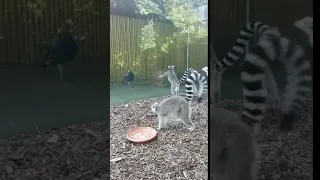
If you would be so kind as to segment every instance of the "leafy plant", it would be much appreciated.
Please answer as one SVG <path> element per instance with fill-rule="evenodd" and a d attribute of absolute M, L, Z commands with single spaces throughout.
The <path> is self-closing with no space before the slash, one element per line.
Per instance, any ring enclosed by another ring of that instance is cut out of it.
<path fill-rule="evenodd" d="M 145 62 L 148 66 L 150 69 L 154 65 L 154 61 L 155 61 L 157 57 L 156 42 L 156 33 L 154 29 L 154 24 L 153 20 L 149 20 L 147 24 L 142 28 L 141 33 L 140 43 L 140 47 L 142 54 L 149 53 Z"/>
<path fill-rule="evenodd" d="M 121 53 L 117 53 L 119 54 L 115 54 L 113 55 L 113 59 L 117 60 L 116 61 L 117 66 L 118 64 L 117 69 L 122 69 L 124 67 L 125 63 L 122 56 L 124 54 Z"/>
<path fill-rule="evenodd" d="M 175 41 L 181 41 L 185 43 L 189 41 L 190 45 L 200 39 L 202 39 L 208 35 L 207 29 L 201 27 L 201 23 L 200 18 L 196 10 L 196 8 L 205 4 L 209 1 L 205 0 L 198 0 L 197 2 L 193 0 L 160 0 L 156 1 L 150 0 L 136 0 L 136 4 L 138 12 L 143 15 L 153 14 L 172 23 L 176 29 L 176 31 L 170 34 L 164 36 L 160 36 L 155 32 L 154 28 L 154 22 L 151 18 L 146 26 L 142 28 L 142 35 L 140 45 L 142 52 L 148 49 L 151 54 L 147 57 L 153 57 L 147 59 L 153 59 L 159 56 L 159 53 L 168 53 L 169 47 Z M 189 40 L 187 38 L 189 32 Z"/>
<path fill-rule="evenodd" d="M 91 1 L 84 3 L 86 2 L 82 2 L 78 0 L 72 0 L 73 6 L 73 8 L 74 16 L 79 17 L 80 15 L 80 13 L 85 12 L 92 13 L 94 15 L 99 15 L 102 13 L 95 11 L 94 6 L 94 2 L 93 0 L 89 0 Z"/>
<path fill-rule="evenodd" d="M 146 51 L 144 50 L 155 48 L 156 46 L 155 39 L 156 41 L 156 34 L 154 30 L 154 25 L 153 20 L 149 20 L 147 25 L 146 25 L 142 28 L 141 33 L 140 47 L 142 51 Z"/>
<path fill-rule="evenodd" d="M 46 8 L 47 4 L 45 0 L 34 0 L 36 1 L 28 0 L 24 0 L 23 3 L 22 7 L 26 7 L 34 16 L 36 18 L 43 17 L 43 13 L 45 8 Z"/>
<path fill-rule="evenodd" d="M 153 1 L 147 0 L 136 0 L 136 5 L 138 10 L 140 14 L 145 15 L 152 13 L 155 14 L 162 14 L 162 12 L 159 7 L 158 4 L 154 3 Z"/>
<path fill-rule="evenodd" d="M 112 57 L 116 62 L 118 71 L 119 70 L 124 70 L 126 72 L 129 70 L 135 74 L 138 74 L 141 67 L 141 65 L 140 60 L 141 60 L 140 56 L 136 57 L 135 60 L 131 61 L 134 63 L 130 66 L 130 69 L 123 69 L 125 65 L 125 62 L 123 58 L 124 54 L 122 53 L 119 53 L 112 55 Z"/>
<path fill-rule="evenodd" d="M 130 68 L 131 68 L 131 70 L 134 74 L 138 74 L 140 70 L 141 66 L 141 60 L 140 56 L 138 56 L 135 58 L 136 59 L 132 61 L 133 63 Z"/>

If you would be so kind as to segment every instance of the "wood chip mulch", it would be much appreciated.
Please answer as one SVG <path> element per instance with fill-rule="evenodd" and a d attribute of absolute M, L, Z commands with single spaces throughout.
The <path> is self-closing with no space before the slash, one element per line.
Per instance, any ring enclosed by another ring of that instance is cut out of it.
<path fill-rule="evenodd" d="M 207 179 L 207 136 L 207 102 L 197 105 L 193 103 L 193 112 L 192 119 L 197 127 L 192 133 L 188 133 L 182 123 L 174 122 L 158 134 L 157 138 L 149 143 L 141 144 L 132 143 L 127 141 L 125 135 L 128 130 L 135 126 L 150 126 L 156 128 L 157 124 L 156 116 L 150 110 L 150 105 L 156 101 L 161 101 L 166 97 L 160 97 L 147 100 L 127 103 L 111 107 L 111 120 L 110 124 L 111 130 L 111 138 L 110 142 L 111 154 L 111 179 L 191 179 Z M 266 118 L 262 123 L 259 141 L 262 152 L 261 166 L 259 176 L 259 180 L 308 180 L 313 178 L 313 107 L 312 98 L 307 101 L 306 114 L 295 124 L 295 128 L 287 134 L 280 132 L 277 128 L 277 118 L 279 113 L 275 111 L 269 111 Z M 221 106 L 225 108 L 237 111 L 241 110 L 242 104 L 240 100 L 226 100 L 222 102 Z"/>
<path fill-rule="evenodd" d="M 64 128 L 42 132 L 37 135 L 23 135 L 19 137 L 13 137 L 6 139 L 0 141 L 0 179 L 3 180 L 104 180 L 109 179 L 109 131 L 106 125 L 105 121 L 98 121 L 87 124 L 69 126 L 68 128 Z"/>
<path fill-rule="evenodd" d="M 277 117 L 279 117 L 279 113 L 275 111 L 270 111 L 267 113 L 267 117 L 262 123 L 259 135 L 259 142 L 262 153 L 259 177 L 260 180 L 309 180 L 313 179 L 313 100 L 311 96 L 307 101 L 307 105 L 305 108 L 305 113 L 303 117 L 301 117 L 299 121 L 295 123 L 293 130 L 287 133 L 283 133 L 278 130 L 278 124 Z M 241 101 L 227 100 L 221 104 L 226 108 L 234 110 L 240 110 L 242 105 Z"/>
<path fill-rule="evenodd" d="M 192 103 L 193 111 L 192 119 L 197 128 L 190 134 L 182 122 L 173 120 L 165 126 L 153 141 L 147 143 L 139 144 L 129 142 L 126 138 L 127 131 L 134 126 L 144 126 L 157 127 L 157 119 L 150 109 L 151 104 L 166 97 L 161 97 L 115 105 L 110 107 L 110 146 L 108 137 L 109 131 L 104 120 L 80 125 L 74 125 L 64 128 L 42 132 L 36 135 L 24 135 L 0 140 L 0 180 L 104 180 L 108 179 L 116 180 L 173 179 L 188 179 L 193 180 L 207 179 L 208 154 L 207 150 L 208 142 L 207 100 L 200 104 Z M 279 112 L 269 112 L 266 119 L 262 123 L 259 142 L 262 150 L 262 159 L 259 176 L 259 180 L 308 180 L 313 179 L 313 105 L 312 98 L 309 98 L 306 113 L 295 125 L 295 129 L 287 134 L 279 132 L 276 120 Z M 242 104 L 237 100 L 224 100 L 221 106 L 230 109 L 240 111 Z M 109 178 L 109 146 L 110 148 L 110 174 Z"/>
<path fill-rule="evenodd" d="M 207 102 L 196 105 L 195 102 L 192 106 L 193 110 L 192 120 L 197 128 L 190 133 L 182 122 L 173 120 L 168 122 L 167 126 L 160 131 L 155 139 L 147 143 L 139 144 L 129 142 L 126 138 L 126 134 L 129 129 L 136 126 L 144 126 L 156 128 L 158 122 L 156 115 L 151 112 L 151 106 L 154 102 L 163 100 L 167 97 L 161 97 L 138 101 L 112 106 L 110 110 L 110 138 L 111 180 L 142 179 L 173 179 L 177 180 L 182 179 L 207 179 L 208 175 L 207 170 L 208 162 L 207 158 L 208 132 L 207 120 L 208 116 L 207 111 Z"/>

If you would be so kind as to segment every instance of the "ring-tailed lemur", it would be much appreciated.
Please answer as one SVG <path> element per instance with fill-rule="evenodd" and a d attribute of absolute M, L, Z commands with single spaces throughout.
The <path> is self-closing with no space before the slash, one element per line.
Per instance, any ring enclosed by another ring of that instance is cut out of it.
<path fill-rule="evenodd" d="M 221 108 L 217 108 L 212 105 L 210 106 L 209 133 L 209 149 L 210 179 L 221 180 L 257 180 L 257 173 L 260 166 L 260 149 L 256 140 L 251 131 L 241 120 L 239 114 L 230 110 Z"/>
<path fill-rule="evenodd" d="M 224 71 L 235 63 L 245 54 L 249 47 L 249 42 L 254 36 L 258 36 L 262 33 L 267 29 L 271 27 L 259 21 L 255 21 L 257 22 L 252 22 L 247 24 L 240 32 L 240 34 L 236 41 L 236 43 L 226 57 L 219 61 L 216 57 L 213 48 L 210 42 L 210 51 L 211 57 L 210 61 L 216 61 L 214 67 L 211 78 L 214 84 L 212 85 L 214 90 L 212 99 L 216 100 L 215 102 L 219 103 L 221 99 L 221 85 L 222 75 Z M 271 94 L 268 96 L 270 101 L 274 105 L 273 108 L 280 107 L 280 97 L 278 92 L 278 88 L 274 77 L 270 69 L 265 73 L 267 73 L 266 80 L 269 84 L 268 89 Z M 217 95 L 217 99 L 214 98 L 215 95 Z"/>
<path fill-rule="evenodd" d="M 283 116 L 280 123 L 280 130 L 290 130 L 292 124 L 294 120 L 295 114 L 301 114 L 302 106 L 304 106 L 307 96 L 311 91 L 310 85 L 312 81 L 310 60 L 302 47 L 294 43 L 285 37 L 281 37 L 280 32 L 275 28 L 268 28 L 261 36 L 246 55 L 244 60 L 244 64 L 242 69 L 241 76 L 244 85 L 243 89 L 244 97 L 244 110 L 242 114 L 242 119 L 254 132 L 258 130 L 260 121 L 265 117 L 266 103 L 266 98 L 267 94 L 265 82 L 265 72 L 269 67 L 269 63 L 276 60 L 279 60 L 284 63 L 287 74 L 287 85 L 284 93 L 284 97 L 281 112 Z"/>
<path fill-rule="evenodd" d="M 209 161 L 211 169 L 210 170 L 210 179 L 214 179 L 218 180 L 222 179 L 239 180 L 245 179 L 250 180 L 256 180 L 257 174 L 260 164 L 260 149 L 257 142 L 250 129 L 241 120 L 240 114 L 226 109 L 214 107 L 214 105 L 210 105 L 210 112 L 209 134 L 210 138 L 209 149 L 210 157 Z M 216 86 L 217 77 L 215 71 L 216 71 L 215 64 L 217 60 L 211 44 L 210 45 L 210 84 L 210 101 L 215 102 L 214 98 L 214 94 Z"/>
<path fill-rule="evenodd" d="M 210 177 L 215 177 L 212 179 L 227 179 L 240 180 L 244 179 L 253 180 L 257 180 L 257 172 L 260 165 L 260 150 L 252 130 L 256 129 L 259 122 L 264 118 L 264 114 L 266 110 L 266 103 L 267 91 L 265 83 L 265 71 L 268 70 L 269 61 L 282 60 L 286 67 L 288 82 L 282 111 L 283 115 L 282 122 L 280 128 L 286 130 L 292 125 L 294 111 L 299 111 L 311 89 L 308 85 L 312 80 L 310 73 L 310 64 L 302 48 L 294 44 L 286 38 L 281 37 L 278 30 L 273 28 L 264 32 L 257 42 L 248 53 L 245 57 L 241 78 L 243 82 L 244 104 L 244 109 L 241 117 L 236 113 L 226 109 L 210 106 L 210 134 L 210 149 L 209 147 L 210 157 L 209 162 L 212 167 Z"/>
<path fill-rule="evenodd" d="M 158 125 L 157 130 L 161 130 L 162 125 L 168 121 L 168 118 L 174 117 L 175 118 L 180 118 L 185 125 L 187 126 L 190 131 L 193 131 L 195 127 L 194 123 L 191 121 L 191 117 L 192 111 L 190 106 L 186 99 L 181 96 L 172 96 L 168 98 L 159 103 L 155 103 L 151 106 L 151 110 L 155 113 L 157 114 L 158 120 Z"/>
<path fill-rule="evenodd" d="M 168 81 L 170 82 L 171 86 L 171 94 L 174 95 L 178 95 L 179 93 L 179 88 L 181 83 L 184 82 L 189 75 L 193 70 L 192 68 L 189 68 L 185 70 L 184 74 L 180 80 L 178 80 L 174 70 L 174 65 L 168 66 L 168 71 L 167 71 L 163 74 L 158 77 L 161 78 L 167 76 L 168 76 Z"/>
<path fill-rule="evenodd" d="M 194 95 L 197 90 L 195 84 L 197 81 L 199 84 L 199 89 L 197 93 L 197 100 L 199 104 L 202 100 L 202 94 L 205 94 L 207 90 L 208 86 L 208 67 L 205 67 L 201 69 L 206 73 L 204 74 L 202 74 L 195 70 L 191 72 L 186 81 L 185 88 L 186 86 L 186 99 L 189 103 L 193 99 Z"/>

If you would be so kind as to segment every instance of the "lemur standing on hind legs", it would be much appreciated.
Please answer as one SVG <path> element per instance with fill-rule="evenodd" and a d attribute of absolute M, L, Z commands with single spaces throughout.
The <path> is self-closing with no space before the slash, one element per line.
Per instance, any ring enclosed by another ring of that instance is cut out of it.
<path fill-rule="evenodd" d="M 186 98 L 179 96 L 172 96 L 166 99 L 159 103 L 155 103 L 151 106 L 152 112 L 157 113 L 159 124 L 157 130 L 161 130 L 163 122 L 167 122 L 168 118 L 173 117 L 180 118 L 190 131 L 190 132 L 194 130 L 195 126 L 193 122 L 191 121 L 191 117 L 192 111 L 190 106 L 194 91 L 197 91 L 195 84 L 196 81 L 200 81 L 199 82 L 198 103 L 201 102 L 201 98 L 202 94 L 207 90 L 207 86 L 208 66 L 201 69 L 206 73 L 205 76 L 190 68 L 186 70 L 183 76 L 179 82 L 182 83 L 186 78 L 186 94 L 187 94 Z M 169 70 L 173 70 L 173 66 L 168 66 Z M 170 74 L 167 70 L 168 76 L 169 78 Z M 171 88 L 172 91 L 172 85 Z"/>
<path fill-rule="evenodd" d="M 171 94 L 174 95 L 178 95 L 179 93 L 179 88 L 181 83 L 184 82 L 189 75 L 193 70 L 192 68 L 189 68 L 185 70 L 184 74 L 180 80 L 179 81 L 175 73 L 174 69 L 174 65 L 169 65 L 168 68 L 168 70 L 163 74 L 159 76 L 159 78 L 168 77 L 168 81 L 170 82 L 171 86 Z"/>
<path fill-rule="evenodd" d="M 212 70 L 211 75 L 212 82 L 215 84 L 212 84 L 214 91 L 211 96 L 211 100 L 216 100 L 210 103 L 219 103 L 221 100 L 221 85 L 222 75 L 224 71 L 238 61 L 245 54 L 249 47 L 249 42 L 255 35 L 259 35 L 269 28 L 269 26 L 261 22 L 257 21 L 258 22 L 252 22 L 247 24 L 240 32 L 240 34 L 236 41 L 236 44 L 233 46 L 231 51 L 221 60 L 219 60 L 214 56 L 210 58 L 210 62 L 217 60 Z M 267 76 L 266 77 L 266 81 L 268 84 L 268 91 L 271 93 L 268 97 L 269 102 L 273 104 L 272 108 L 280 108 L 280 98 L 277 85 L 274 77 L 271 70 L 266 71 Z M 213 55 L 215 54 L 212 46 L 210 42 L 210 54 Z M 217 95 L 217 98 L 213 97 Z"/>

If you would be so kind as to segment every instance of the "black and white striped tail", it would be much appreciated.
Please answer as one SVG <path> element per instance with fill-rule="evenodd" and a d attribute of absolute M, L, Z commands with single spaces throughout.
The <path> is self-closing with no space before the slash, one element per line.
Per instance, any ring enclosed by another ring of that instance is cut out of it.
<path fill-rule="evenodd" d="M 244 110 L 242 116 L 242 120 L 247 124 L 255 131 L 258 126 L 256 126 L 265 116 L 265 112 L 267 107 L 266 102 L 267 92 L 264 81 L 266 69 L 269 68 L 269 63 L 275 60 L 281 60 L 285 65 L 287 76 L 287 85 L 284 96 L 283 105 L 281 112 L 283 115 L 280 125 L 280 130 L 290 130 L 292 124 L 294 120 L 295 115 L 298 115 L 304 105 L 306 99 L 308 94 L 311 90 L 310 86 L 312 79 L 310 62 L 301 46 L 295 44 L 289 40 L 280 36 L 280 32 L 274 29 L 266 30 L 255 45 L 251 47 L 249 52 L 245 56 L 243 68 L 241 74 L 241 78 L 243 83 L 244 103 Z"/>
<path fill-rule="evenodd" d="M 194 95 L 194 91 L 193 87 L 194 87 L 196 82 L 199 82 L 199 86 L 198 97 L 197 101 L 200 102 L 202 101 L 202 94 L 205 94 L 208 88 L 208 84 L 207 83 L 208 77 L 205 75 L 201 74 L 195 70 L 193 70 L 189 76 L 186 81 L 185 88 L 186 86 L 186 100 L 189 102 L 193 99 Z"/>
<path fill-rule="evenodd" d="M 180 84 L 184 82 L 188 77 L 191 72 L 195 70 L 191 68 L 187 68 L 184 73 L 180 80 L 178 80 L 179 85 Z"/>
<path fill-rule="evenodd" d="M 227 54 L 227 56 L 222 59 L 217 61 L 216 65 L 216 69 L 219 71 L 223 70 L 228 67 L 231 66 L 238 61 L 240 57 L 244 55 L 247 50 L 249 46 L 249 43 L 253 36 L 259 35 L 269 28 L 269 26 L 259 21 L 255 21 L 257 22 L 251 22 L 246 25 L 240 32 L 240 34 L 236 41 L 236 44 L 232 47 L 231 51 Z"/>

